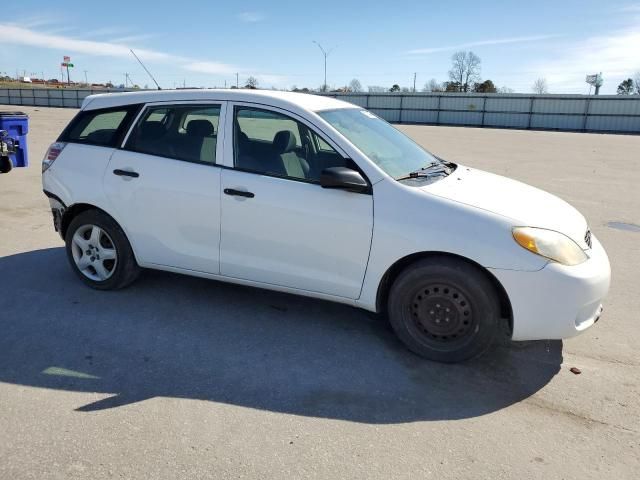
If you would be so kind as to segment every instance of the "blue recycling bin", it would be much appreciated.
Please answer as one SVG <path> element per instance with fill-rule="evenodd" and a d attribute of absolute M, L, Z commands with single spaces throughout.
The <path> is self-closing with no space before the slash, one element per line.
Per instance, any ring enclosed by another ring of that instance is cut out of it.
<path fill-rule="evenodd" d="M 6 130 L 9 137 L 13 139 L 16 145 L 15 152 L 9 155 L 14 167 L 28 167 L 28 155 L 27 142 L 28 126 L 29 120 L 28 115 L 22 112 L 14 112 L 0 111 L 0 130 Z"/>

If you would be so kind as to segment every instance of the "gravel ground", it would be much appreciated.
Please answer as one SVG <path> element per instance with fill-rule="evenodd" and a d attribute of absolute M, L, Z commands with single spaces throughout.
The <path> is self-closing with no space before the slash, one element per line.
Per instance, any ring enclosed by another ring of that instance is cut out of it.
<path fill-rule="evenodd" d="M 67 266 L 61 240 L 53 230 L 47 201 L 41 191 L 39 163 L 48 145 L 73 115 L 75 110 L 0 106 L 0 110 L 24 110 L 32 118 L 29 139 L 31 166 L 0 176 L 0 362 L 0 478 L 407 478 L 498 478 L 633 479 L 640 473 L 640 365 L 638 316 L 640 308 L 640 233 L 608 227 L 609 222 L 640 224 L 640 136 L 633 136 L 416 126 L 399 127 L 420 143 L 445 158 L 522 180 L 563 197 L 583 212 L 610 255 L 614 278 L 602 321 L 581 336 L 564 342 L 504 343 L 480 359 L 460 365 L 445 366 L 426 362 L 405 351 L 384 324 L 355 309 L 330 303 L 159 272 L 148 272 L 131 288 L 117 292 L 97 292 L 82 286 Z M 583 371 L 578 376 L 568 370 L 575 366 Z"/>

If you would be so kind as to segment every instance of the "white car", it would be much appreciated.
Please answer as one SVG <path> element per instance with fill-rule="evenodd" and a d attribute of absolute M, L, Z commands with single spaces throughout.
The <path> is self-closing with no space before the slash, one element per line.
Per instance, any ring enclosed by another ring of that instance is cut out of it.
<path fill-rule="evenodd" d="M 97 289 L 117 289 L 132 283 L 143 267 L 164 270 L 346 303 L 387 316 L 395 332 L 410 350 L 434 361 L 455 362 L 483 353 L 505 323 L 515 340 L 560 339 L 578 334 L 597 322 L 610 281 L 610 265 L 603 247 L 590 232 L 584 217 L 566 202 L 526 184 L 436 158 L 379 117 L 362 108 L 327 97 L 283 92 L 232 90 L 185 90 L 94 95 L 86 98 L 81 109 L 43 159 L 43 189 L 50 200 L 55 227 L 65 241 L 71 267 L 86 284 Z"/>

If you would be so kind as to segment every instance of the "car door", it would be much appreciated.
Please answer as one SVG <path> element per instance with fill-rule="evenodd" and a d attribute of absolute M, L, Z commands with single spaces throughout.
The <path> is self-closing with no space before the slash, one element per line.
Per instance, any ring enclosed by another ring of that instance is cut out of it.
<path fill-rule="evenodd" d="M 321 188 L 318 177 L 323 166 L 356 166 L 335 148 L 304 119 L 274 108 L 236 103 L 229 106 L 225 144 L 225 164 L 228 168 L 222 171 L 222 210 L 220 255 L 222 275 L 257 282 L 353 299 L 359 296 L 367 264 L 373 228 L 373 195 Z M 323 146 L 322 153 L 317 147 L 321 141 Z"/>
<path fill-rule="evenodd" d="M 219 273 L 220 207 L 221 169 L 215 158 L 222 158 L 222 122 L 225 106 L 224 102 L 202 103 L 196 104 L 192 103 L 152 104 L 146 106 L 125 141 L 124 146 L 113 154 L 104 179 L 105 191 L 131 242 L 138 261 L 146 265 L 165 266 L 215 274 Z"/>

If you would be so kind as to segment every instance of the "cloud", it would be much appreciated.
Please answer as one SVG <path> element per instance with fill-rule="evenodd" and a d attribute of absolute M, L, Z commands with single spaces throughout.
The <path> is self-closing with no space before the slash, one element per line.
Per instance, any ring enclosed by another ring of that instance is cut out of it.
<path fill-rule="evenodd" d="M 258 73 L 254 75 L 258 80 L 260 86 L 266 87 L 268 86 L 279 87 L 281 88 L 287 86 L 289 82 L 289 78 L 285 76 L 281 75 L 267 74 Z"/>
<path fill-rule="evenodd" d="M 223 75 L 230 74 L 238 72 L 239 69 L 231 65 L 226 64 L 222 63 L 205 61 L 197 61 L 181 65 L 186 70 L 201 73 L 217 75 Z"/>
<path fill-rule="evenodd" d="M 632 5 L 627 5 L 620 8 L 619 11 L 629 13 L 629 12 L 636 13 L 640 13 L 640 4 L 630 4 Z"/>
<path fill-rule="evenodd" d="M 137 34 L 135 35 L 129 35 L 110 39 L 110 43 L 125 44 L 129 44 L 143 41 L 159 37 L 155 34 Z"/>
<path fill-rule="evenodd" d="M 415 55 L 420 54 L 428 54 L 440 52 L 461 50 L 481 46 L 501 45 L 508 44 L 524 43 L 540 41 L 559 37 L 560 35 L 555 34 L 551 35 L 541 35 L 493 39 L 483 40 L 460 44 L 447 46 L 416 49 L 410 50 L 405 53 Z"/>
<path fill-rule="evenodd" d="M 19 44 L 42 48 L 58 49 L 70 54 L 73 53 L 80 53 L 92 55 L 118 57 L 132 57 L 128 47 L 122 44 L 98 41 L 82 40 L 55 34 L 40 33 L 26 28 L 4 24 L 0 24 L 0 44 Z M 161 52 L 145 49 L 137 49 L 136 52 L 140 58 L 157 61 L 171 61 L 176 60 L 174 56 Z"/>
<path fill-rule="evenodd" d="M 149 34 L 118 38 L 111 41 L 100 41 L 86 40 L 48 33 L 42 33 L 26 28 L 10 24 L 0 24 L 0 45 L 20 44 L 37 48 L 55 49 L 70 55 L 79 53 L 94 56 L 121 58 L 135 62 L 129 50 L 129 42 L 150 38 Z M 250 69 L 230 64 L 170 54 L 156 50 L 135 48 L 136 54 L 144 61 L 168 64 L 189 72 L 218 76 L 231 75 L 237 73 L 246 77 L 250 75 L 257 77 L 262 86 L 284 86 L 287 78 L 283 76 L 277 75 L 255 73 Z M 116 33 L 120 30 L 103 29 L 98 33 L 107 35 Z"/>
<path fill-rule="evenodd" d="M 604 79 L 604 91 L 614 93 L 619 82 L 629 77 L 633 77 L 634 72 L 640 71 L 640 56 L 637 49 L 640 44 L 640 18 L 633 25 L 607 35 L 595 35 L 579 41 L 555 46 L 551 57 L 544 61 L 538 61 L 528 66 L 527 70 L 537 71 L 539 76 L 544 76 L 548 81 L 551 90 L 559 92 L 584 92 L 586 88 L 585 75 L 602 72 Z"/>
<path fill-rule="evenodd" d="M 245 11 L 247 12 L 242 12 L 238 15 L 238 19 L 243 22 L 248 23 L 254 23 L 263 21 L 265 19 L 264 15 L 258 12 L 250 11 Z"/>

